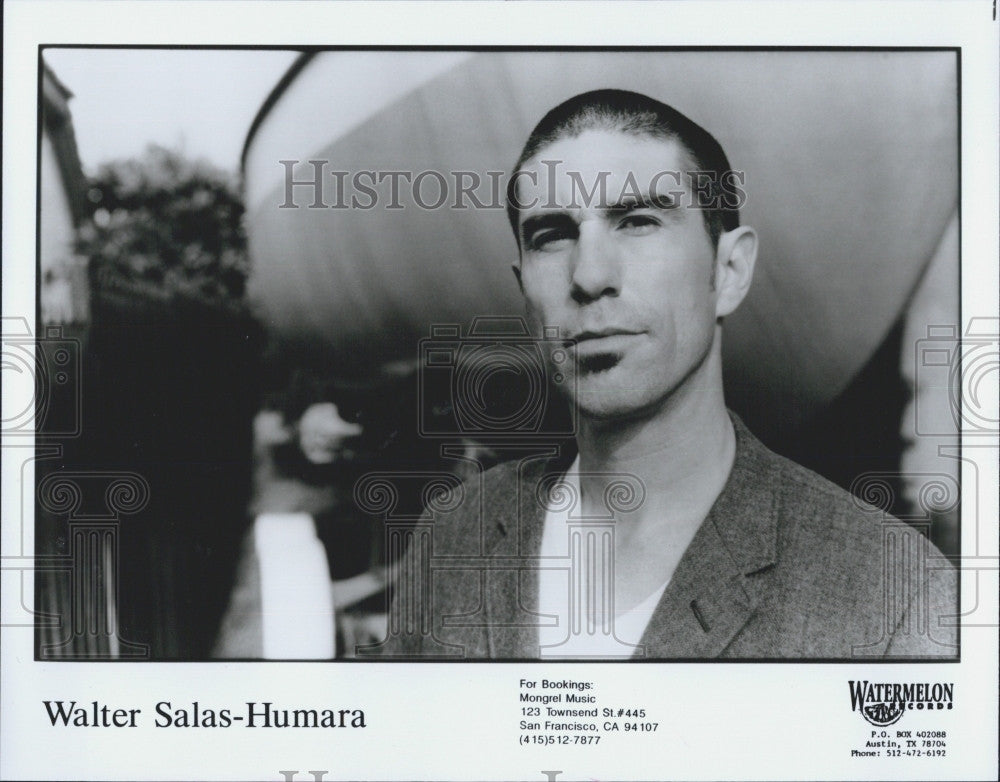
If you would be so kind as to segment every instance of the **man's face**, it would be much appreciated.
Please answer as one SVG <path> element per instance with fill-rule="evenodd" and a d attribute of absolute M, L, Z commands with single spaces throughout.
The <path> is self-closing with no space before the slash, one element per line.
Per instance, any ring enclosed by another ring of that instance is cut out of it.
<path fill-rule="evenodd" d="M 562 387 L 574 389 L 581 414 L 600 419 L 636 416 L 655 409 L 698 373 L 715 339 L 718 297 L 712 282 L 716 253 L 706 229 L 702 211 L 692 207 L 688 155 L 676 141 L 592 129 L 576 137 L 556 140 L 525 163 L 518 185 L 521 254 L 519 278 L 534 325 L 559 326 L 560 337 L 575 340 L 575 376 Z M 588 203 L 587 195 L 603 177 L 605 198 L 599 187 Z"/>

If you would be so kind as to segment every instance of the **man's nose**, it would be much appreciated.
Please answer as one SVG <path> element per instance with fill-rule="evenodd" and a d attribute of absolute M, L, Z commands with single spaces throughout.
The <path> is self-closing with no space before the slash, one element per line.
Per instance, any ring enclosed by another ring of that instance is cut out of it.
<path fill-rule="evenodd" d="M 571 295 L 574 301 L 581 304 L 590 302 L 605 296 L 616 296 L 620 294 L 622 272 L 620 260 L 614 243 L 600 225 L 582 225 L 573 251 Z"/>

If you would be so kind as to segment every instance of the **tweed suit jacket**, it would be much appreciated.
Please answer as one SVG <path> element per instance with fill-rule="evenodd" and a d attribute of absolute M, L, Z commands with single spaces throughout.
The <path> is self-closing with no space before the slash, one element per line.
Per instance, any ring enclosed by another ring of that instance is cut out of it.
<path fill-rule="evenodd" d="M 859 500 L 814 473 L 771 452 L 733 415 L 737 455 L 728 481 L 682 557 L 649 622 L 632 660 L 791 659 L 955 658 L 958 654 L 956 571 L 932 544 L 912 527 Z M 457 659 L 474 658 L 534 659 L 539 657 L 538 626 L 554 619 L 537 614 L 538 567 L 551 566 L 538 558 L 546 507 L 545 479 L 566 471 L 549 460 L 535 459 L 500 464 L 466 485 L 458 504 L 427 516 L 414 533 L 416 541 L 401 564 L 402 577 L 390 613 L 390 636 L 377 651 L 392 657 Z"/>

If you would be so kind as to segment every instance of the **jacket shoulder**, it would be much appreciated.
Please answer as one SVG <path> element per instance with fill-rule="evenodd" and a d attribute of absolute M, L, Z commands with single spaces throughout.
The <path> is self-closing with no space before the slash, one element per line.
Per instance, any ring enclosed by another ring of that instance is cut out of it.
<path fill-rule="evenodd" d="M 953 655 L 956 651 L 954 631 L 948 620 L 957 614 L 956 575 L 954 569 L 918 527 L 898 519 L 885 510 L 858 497 L 808 469 L 767 450 L 765 475 L 775 492 L 777 563 L 775 577 L 785 605 L 794 607 L 785 620 L 800 623 L 805 656 Z M 891 500 L 890 487 L 873 482 L 867 496 L 884 504 Z M 829 651 L 830 638 L 842 638 L 845 643 L 833 653 Z"/>

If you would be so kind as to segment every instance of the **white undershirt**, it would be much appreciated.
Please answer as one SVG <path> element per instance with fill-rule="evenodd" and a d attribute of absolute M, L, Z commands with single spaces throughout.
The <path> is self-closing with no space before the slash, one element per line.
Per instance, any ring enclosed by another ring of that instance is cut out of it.
<path fill-rule="evenodd" d="M 636 648 L 668 583 L 668 579 L 637 605 L 624 611 L 616 606 L 613 614 L 608 610 L 611 594 L 602 577 L 605 571 L 598 556 L 596 566 L 591 568 L 577 564 L 578 573 L 573 572 L 573 559 L 570 554 L 570 539 L 575 529 L 580 547 L 586 547 L 589 536 L 597 552 L 607 539 L 603 533 L 614 525 L 612 520 L 596 529 L 591 525 L 579 526 L 580 501 L 579 462 L 578 456 L 563 478 L 568 496 L 577 499 L 572 507 L 558 508 L 551 502 L 546 513 L 540 550 L 539 599 L 537 608 L 547 626 L 539 627 L 540 656 L 544 658 L 630 657 L 643 655 Z M 608 542 L 604 564 L 613 564 L 613 553 Z M 575 612 L 571 612 L 571 594 L 577 595 Z M 573 628 L 572 613 L 578 617 L 577 626 Z M 578 554 L 577 563 L 587 561 Z"/>

